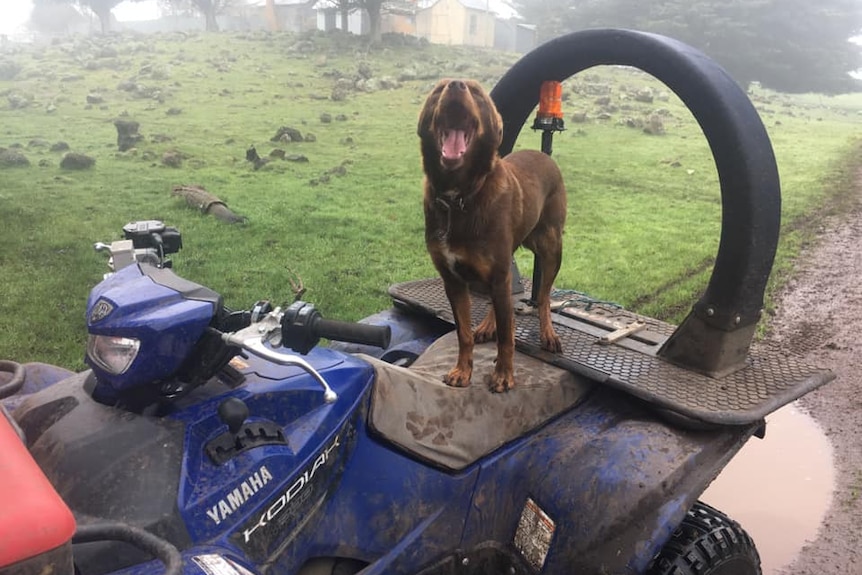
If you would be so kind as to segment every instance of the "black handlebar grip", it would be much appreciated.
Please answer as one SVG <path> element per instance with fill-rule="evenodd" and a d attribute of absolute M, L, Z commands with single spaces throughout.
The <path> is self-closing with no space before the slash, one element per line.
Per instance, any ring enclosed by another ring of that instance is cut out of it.
<path fill-rule="evenodd" d="M 313 330 L 317 336 L 331 340 L 374 346 L 385 349 L 389 346 L 391 335 L 391 330 L 389 326 L 383 326 L 323 319 L 319 318 L 314 324 Z"/>

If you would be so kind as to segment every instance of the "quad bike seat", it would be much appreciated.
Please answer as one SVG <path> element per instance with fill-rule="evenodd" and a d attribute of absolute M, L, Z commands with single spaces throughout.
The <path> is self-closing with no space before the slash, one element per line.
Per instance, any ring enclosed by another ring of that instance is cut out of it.
<path fill-rule="evenodd" d="M 370 421 L 371 427 L 388 440 L 414 455 L 447 469 L 460 470 L 499 447 L 542 425 L 555 416 L 579 404 L 596 384 L 590 380 L 517 351 L 514 363 L 516 387 L 506 393 L 493 393 L 485 382 L 493 370 L 497 350 L 494 342 L 476 345 L 474 351 L 474 367 L 471 385 L 465 388 L 454 388 L 443 383 L 442 378 L 455 363 L 458 352 L 457 335 L 451 332 L 435 342 L 407 369 L 367 356 L 361 356 L 375 366 L 377 378 L 372 397 Z"/>

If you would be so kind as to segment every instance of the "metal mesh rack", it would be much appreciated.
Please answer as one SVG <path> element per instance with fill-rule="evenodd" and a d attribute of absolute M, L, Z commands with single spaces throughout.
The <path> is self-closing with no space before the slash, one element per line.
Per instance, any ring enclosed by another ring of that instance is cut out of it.
<path fill-rule="evenodd" d="M 654 405 L 703 422 L 730 425 L 742 425 L 758 421 L 771 412 L 831 380 L 832 372 L 804 364 L 791 354 L 772 349 L 754 349 L 745 367 L 721 378 L 713 378 L 672 364 L 656 355 L 663 342 L 673 333 L 675 326 L 608 305 L 577 301 L 552 313 L 556 331 L 562 342 L 562 354 L 552 354 L 539 348 L 538 318 L 531 314 L 515 314 L 516 347 L 520 350 L 633 395 Z M 454 321 L 440 278 L 395 284 L 388 292 L 398 302 L 450 322 Z M 599 338 L 638 319 L 647 323 L 642 330 L 611 345 L 598 345 Z M 474 294 L 472 312 L 474 327 L 484 317 L 490 304 L 487 298 Z"/>

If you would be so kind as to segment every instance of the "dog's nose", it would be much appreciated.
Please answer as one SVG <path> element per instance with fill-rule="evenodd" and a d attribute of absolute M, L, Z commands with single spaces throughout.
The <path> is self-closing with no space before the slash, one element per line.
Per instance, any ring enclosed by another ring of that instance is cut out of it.
<path fill-rule="evenodd" d="M 449 83 L 448 88 L 453 89 L 461 90 L 463 91 L 467 89 L 466 83 L 464 81 L 460 80 L 454 80 Z"/>

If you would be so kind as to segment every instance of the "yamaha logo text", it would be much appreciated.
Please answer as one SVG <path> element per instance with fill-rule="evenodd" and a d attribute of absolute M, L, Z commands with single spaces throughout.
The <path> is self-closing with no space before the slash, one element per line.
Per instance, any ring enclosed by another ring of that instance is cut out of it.
<path fill-rule="evenodd" d="M 229 516 L 235 512 L 262 488 L 271 481 L 273 477 L 264 465 L 260 469 L 247 478 L 224 498 L 206 512 L 216 525 L 218 525 Z"/>

